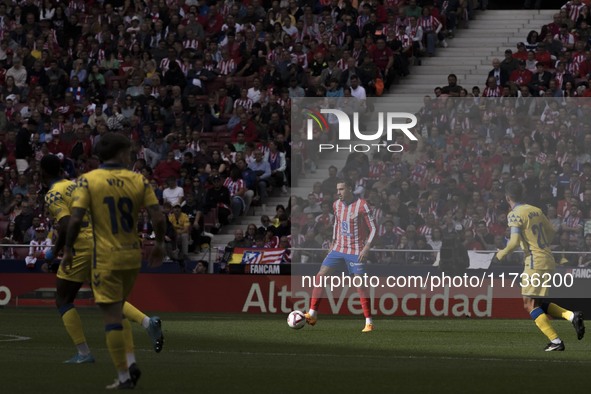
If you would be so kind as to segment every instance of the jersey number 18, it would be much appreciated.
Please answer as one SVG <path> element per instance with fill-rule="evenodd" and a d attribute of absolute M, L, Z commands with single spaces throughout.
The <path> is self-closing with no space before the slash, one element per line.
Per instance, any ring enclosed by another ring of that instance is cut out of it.
<path fill-rule="evenodd" d="M 111 225 L 113 234 L 117 234 L 120 227 L 123 232 L 129 233 L 133 230 L 134 222 L 132 213 L 133 211 L 133 203 L 131 199 L 127 197 L 121 197 L 117 200 L 113 197 L 104 197 L 103 203 L 107 205 L 109 210 Z"/>

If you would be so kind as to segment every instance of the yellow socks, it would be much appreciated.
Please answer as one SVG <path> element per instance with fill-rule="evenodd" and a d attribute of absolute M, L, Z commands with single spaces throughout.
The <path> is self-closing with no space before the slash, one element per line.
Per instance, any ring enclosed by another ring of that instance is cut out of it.
<path fill-rule="evenodd" d="M 122 324 L 109 324 L 105 326 L 107 347 L 112 359 L 113 363 L 118 371 L 127 371 L 126 344 L 125 337 Z"/>
<path fill-rule="evenodd" d="M 549 303 L 547 307 L 547 309 L 546 313 L 555 318 L 561 318 L 572 322 L 574 315 L 572 311 L 565 309 L 553 303 Z"/>
<path fill-rule="evenodd" d="M 59 309 L 63 323 L 67 332 L 76 346 L 87 342 L 84 334 L 81 320 L 78 313 L 73 304 L 67 304 Z"/>
<path fill-rule="evenodd" d="M 128 302 L 123 303 L 123 313 L 126 318 L 132 321 L 141 325 L 145 318 L 147 318 L 147 315 L 146 315 L 138 309 Z"/>
<path fill-rule="evenodd" d="M 537 326 L 542 332 L 551 341 L 558 339 L 558 335 L 550 323 L 550 321 L 547 316 L 542 309 L 543 308 L 538 307 L 531 311 L 530 314 L 531 317 L 534 321 Z"/>

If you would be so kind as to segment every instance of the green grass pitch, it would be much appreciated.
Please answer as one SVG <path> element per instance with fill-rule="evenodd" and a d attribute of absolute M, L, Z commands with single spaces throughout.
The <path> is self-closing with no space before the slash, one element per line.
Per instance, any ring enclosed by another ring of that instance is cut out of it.
<path fill-rule="evenodd" d="M 162 314 L 166 345 L 160 355 L 152 352 L 150 341 L 142 328 L 134 324 L 137 360 L 143 374 L 136 391 L 147 393 L 451 393 L 526 393 L 591 392 L 591 337 L 577 342 L 571 323 L 560 321 L 554 323 L 566 344 L 566 352 L 543 352 L 546 341 L 530 320 L 507 320 L 392 318 L 375 320 L 376 331 L 362 335 L 363 318 L 321 317 L 317 326 L 294 330 L 287 327 L 285 316 L 237 315 Z M 93 308 L 80 310 L 87 337 L 97 363 L 84 365 L 66 365 L 61 363 L 75 353 L 56 311 L 44 309 L 0 309 L 0 393 L 85 393 L 104 392 L 104 386 L 112 382 L 116 375 L 106 349 L 100 314 Z M 13 341 L 9 334 L 31 338 L 23 341 Z"/>

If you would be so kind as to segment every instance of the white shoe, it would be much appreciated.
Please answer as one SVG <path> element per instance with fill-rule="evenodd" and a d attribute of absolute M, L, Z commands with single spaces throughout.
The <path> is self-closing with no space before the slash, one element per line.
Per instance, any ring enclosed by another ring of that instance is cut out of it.
<path fill-rule="evenodd" d="M 448 44 L 446 40 L 444 39 L 442 42 L 442 46 L 445 48 L 449 47 L 448 46 Z"/>
<path fill-rule="evenodd" d="M 281 190 L 281 194 L 286 195 L 289 193 L 286 186 L 284 186 L 286 185 L 282 186 Z"/>

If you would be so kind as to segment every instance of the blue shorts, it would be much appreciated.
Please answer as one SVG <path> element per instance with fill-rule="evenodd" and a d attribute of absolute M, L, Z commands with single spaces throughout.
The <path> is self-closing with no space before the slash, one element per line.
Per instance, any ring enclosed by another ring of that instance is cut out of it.
<path fill-rule="evenodd" d="M 338 266 L 343 263 L 345 263 L 350 274 L 355 275 L 361 275 L 365 274 L 365 265 L 358 261 L 359 256 L 357 255 L 341 253 L 333 250 L 326 256 L 322 264 L 322 265 L 327 267 L 334 268 Z"/>

